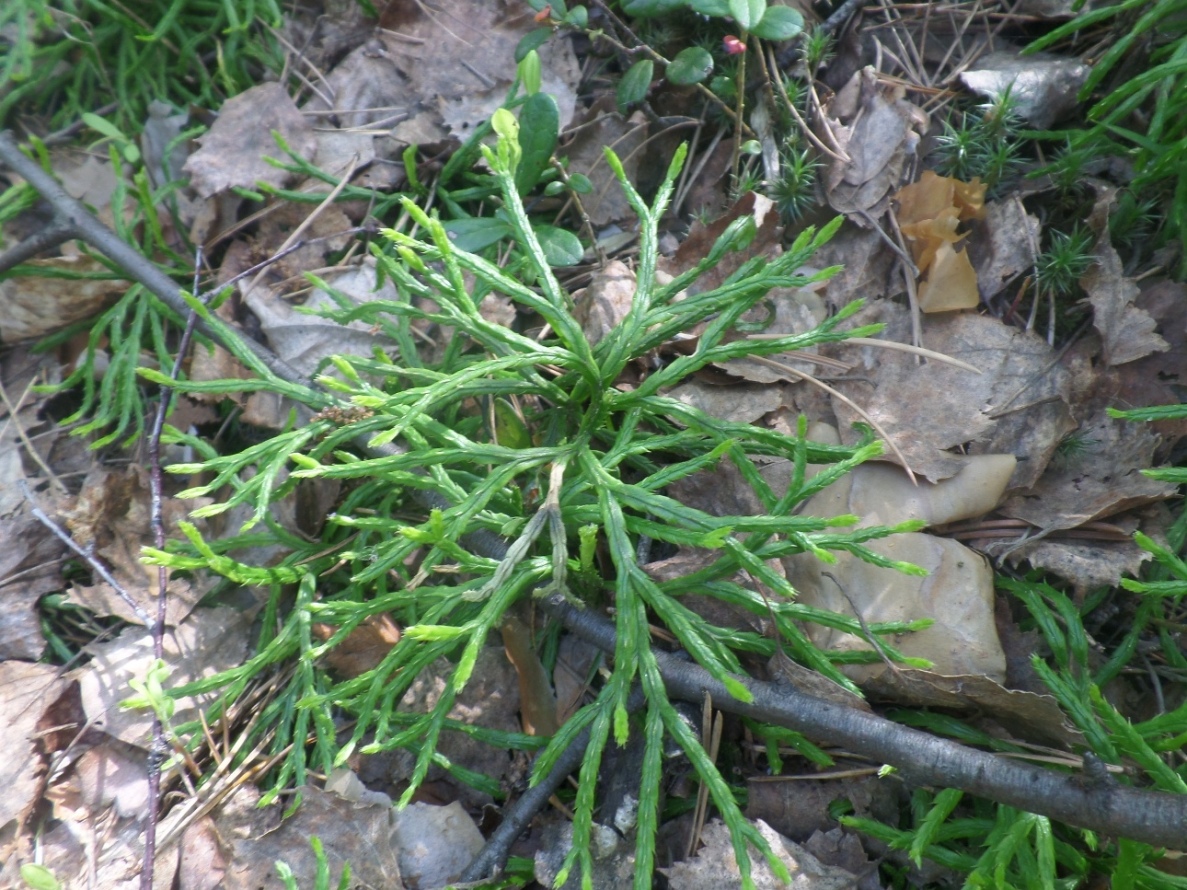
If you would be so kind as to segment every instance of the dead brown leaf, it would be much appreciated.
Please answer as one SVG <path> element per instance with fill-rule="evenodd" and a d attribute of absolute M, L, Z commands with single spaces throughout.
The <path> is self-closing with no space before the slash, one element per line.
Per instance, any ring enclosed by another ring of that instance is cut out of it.
<path fill-rule="evenodd" d="M 374 347 L 390 349 L 395 345 L 378 333 L 372 325 L 360 320 L 345 326 L 321 316 L 308 313 L 312 310 L 341 308 L 330 294 L 319 288 L 315 289 L 300 311 L 270 287 L 259 286 L 244 294 L 244 303 L 256 314 L 272 348 L 287 362 L 309 377 L 323 369 L 329 355 L 371 356 Z M 399 297 L 390 278 L 379 283 L 374 261 L 369 258 L 356 267 L 326 275 L 324 279 L 329 286 L 357 305 L 376 300 L 398 301 Z M 326 373 L 337 373 L 331 366 Z"/>
<path fill-rule="evenodd" d="M 1078 437 L 1079 447 L 1060 461 L 1053 461 L 1044 475 L 1031 488 L 1008 499 L 1000 508 L 1003 515 L 1024 520 L 1044 531 L 1071 528 L 1174 496 L 1178 487 L 1142 476 L 1141 471 L 1150 467 L 1158 437 L 1144 425 L 1113 419 L 1102 410 L 1079 425 Z"/>
<path fill-rule="evenodd" d="M 339 643 L 324 656 L 325 664 L 341 677 L 347 679 L 356 677 L 377 667 L 401 638 L 401 630 L 387 613 L 377 613 L 368 616 Z M 323 642 L 328 641 L 339 629 L 331 625 L 315 623 L 310 626 L 313 636 Z"/>
<path fill-rule="evenodd" d="M 635 218 L 615 175 L 606 162 L 603 149 L 608 146 L 619 156 L 628 179 L 637 183 L 641 157 L 641 150 L 649 134 L 649 125 L 645 117 L 638 111 L 626 119 L 615 110 L 613 100 L 608 97 L 594 105 L 573 123 L 577 129 L 563 151 L 568 156 L 570 173 L 581 173 L 589 177 L 592 187 L 591 193 L 582 197 L 582 204 L 594 227 L 603 227 L 610 223 Z"/>
<path fill-rule="evenodd" d="M 598 343 L 621 323 L 633 304 L 637 285 L 634 272 L 619 260 L 613 260 L 595 274 L 588 287 L 574 295 L 575 307 L 574 314 L 591 346 Z"/>
<path fill-rule="evenodd" d="M 514 614 L 505 614 L 500 630 L 508 658 L 515 667 L 520 689 L 520 708 L 524 732 L 531 735 L 552 736 L 559 727 L 557 716 L 557 702 L 546 671 L 533 645 L 530 629 Z"/>
<path fill-rule="evenodd" d="M 828 172 L 825 192 L 830 205 L 839 212 L 851 214 L 866 211 L 878 216 L 891 191 L 900 185 L 909 160 L 916 154 L 921 133 L 927 129 L 927 118 L 920 108 L 904 100 L 905 92 L 901 86 L 881 83 L 872 67 L 867 67 L 853 77 L 825 110 L 825 121 L 834 136 L 829 141 L 840 145 L 848 159 L 833 161 Z"/>
<path fill-rule="evenodd" d="M 5 606 L 0 612 L 0 661 L 9 659 L 34 660 L 40 658 L 45 648 L 37 607 L 40 597 L 63 588 L 61 570 L 66 547 L 34 517 L 18 516 L 0 519 L 0 591 L 4 595 Z"/>
<path fill-rule="evenodd" d="M 318 862 L 308 840 L 314 835 L 320 840 L 330 867 L 331 885 L 336 885 L 346 863 L 351 867 L 352 886 L 379 887 L 401 890 L 405 886 L 401 877 L 397 847 L 392 836 L 388 806 L 358 805 L 312 786 L 300 789 L 301 801 L 295 812 L 280 821 L 280 803 L 271 807 L 275 826 L 260 832 L 257 826 L 260 813 L 253 805 L 260 795 L 248 784 L 238 790 L 237 800 L 215 812 L 213 831 L 218 843 L 203 843 L 203 834 L 212 830 L 208 825 L 202 833 L 187 831 L 183 846 L 193 854 L 197 844 L 208 850 L 214 847 L 221 853 L 214 862 L 202 865 L 204 871 L 214 866 L 224 875 L 220 886 L 229 890 L 255 890 L 276 884 L 276 861 L 285 861 L 296 876 L 316 875 Z M 196 863 L 189 855 L 186 860 Z"/>
<path fill-rule="evenodd" d="M 1037 217 L 1027 213 L 1017 195 L 998 201 L 986 203 L 984 217 L 973 225 L 973 233 L 968 250 L 976 270 L 978 287 L 983 298 L 988 300 L 1000 293 L 1016 276 L 1033 271 L 1041 226 Z"/>
<path fill-rule="evenodd" d="M 93 258 L 81 255 L 29 260 L 25 263 L 44 273 L 7 278 L 0 282 L 0 340 L 8 344 L 25 339 L 43 337 L 81 320 L 95 315 L 127 291 L 130 282 L 119 279 L 81 279 L 52 277 L 59 273 L 67 275 L 106 273 L 108 268 Z"/>
<path fill-rule="evenodd" d="M 141 628 L 130 626 L 110 641 L 92 643 L 84 648 L 93 660 L 68 675 L 79 682 L 88 720 L 97 728 L 132 745 L 147 746 L 151 725 L 151 714 L 147 711 L 122 709 L 119 703 L 131 695 L 129 680 L 143 678 L 154 659 L 151 633 Z M 181 624 L 164 636 L 164 659 L 171 669 L 169 684 L 180 685 L 201 679 L 242 664 L 247 654 L 248 623 L 242 613 L 230 608 L 196 608 Z M 179 723 L 195 720 L 214 700 L 214 694 L 177 699 L 174 720 Z"/>
<path fill-rule="evenodd" d="M 1009 443 L 994 436 L 995 418 L 1010 413 L 1029 413 L 1054 400 L 1066 400 L 1070 381 L 1066 372 L 1056 366 L 1054 351 L 1039 336 L 1019 330 L 988 316 L 950 313 L 926 316 L 922 345 L 980 369 L 980 375 L 937 361 L 919 364 L 914 355 L 869 347 L 839 349 L 834 353 L 849 362 L 861 361 L 853 382 L 839 381 L 833 385 L 863 407 L 894 440 L 915 472 L 933 481 L 955 474 L 965 463 L 964 457 L 951 451 L 973 443 L 979 453 L 987 453 L 983 442 L 994 441 L 994 451 L 1014 454 L 1020 462 L 1039 460 L 1053 450 L 1058 441 L 1036 441 L 1026 437 Z M 862 310 L 855 318 L 856 323 L 883 321 L 889 325 L 880 337 L 905 343 L 911 339 L 907 310 L 884 301 Z M 863 419 L 849 407 L 833 402 L 843 441 L 853 443 L 858 437 L 850 425 Z"/>
<path fill-rule="evenodd" d="M 0 782 L 5 791 L 0 797 L 0 829 L 14 820 L 23 820 L 37 802 L 46 769 L 38 739 L 41 719 L 67 690 L 71 684 L 61 676 L 59 669 L 49 665 L 10 660 L 0 662 L 0 724 L 5 757 L 0 760 Z"/>
<path fill-rule="evenodd" d="M 520 732 L 521 728 L 517 715 L 520 709 L 519 690 L 516 674 L 502 647 L 490 646 L 480 651 L 471 679 L 457 697 L 448 717 L 472 725 L 478 725 L 507 732 Z M 514 764 L 511 752 L 494 748 L 463 733 L 448 732 L 441 735 L 437 750 L 455 764 L 489 776 L 498 781 L 506 777 Z M 358 768 L 359 776 L 369 787 L 396 790 L 410 773 L 415 761 L 415 754 L 405 750 L 361 756 Z M 423 671 L 401 701 L 400 711 L 422 715 L 433 707 L 449 682 L 454 666 L 447 659 L 439 659 Z M 490 802 L 488 795 L 458 783 L 456 789 L 443 768 L 434 765 L 428 772 L 427 782 L 449 782 L 452 792 L 465 803 L 480 806 Z"/>
<path fill-rule="evenodd" d="M 1116 197 L 1116 189 L 1101 186 L 1088 225 L 1098 235 L 1094 249 L 1097 261 L 1080 281 L 1093 308 L 1093 322 L 1102 339 L 1102 356 L 1106 365 L 1116 366 L 1169 348 L 1169 344 L 1154 332 L 1156 324 L 1148 313 L 1133 304 L 1139 293 L 1138 285 L 1124 273 L 1119 255 L 1112 245 L 1108 230 L 1108 215 Z"/>
<path fill-rule="evenodd" d="M 135 463 L 125 471 L 96 466 L 88 475 L 77 498 L 61 510 L 66 526 L 78 544 L 92 548 L 123 588 L 143 609 L 153 615 L 159 586 L 157 568 L 144 565 L 140 562 L 141 547 L 154 544 L 150 512 L 151 493 L 146 470 Z M 100 581 L 93 586 L 75 584 L 70 591 L 71 600 L 100 615 L 115 615 L 133 623 L 141 622 L 134 611 L 108 584 Z M 171 626 L 179 624 L 209 589 L 209 579 L 188 580 L 173 578 L 167 584 L 166 623 Z M 167 533 L 176 533 L 178 521 L 186 519 L 189 511 L 202 503 L 191 501 L 184 505 L 167 497 L 162 504 Z"/>
<path fill-rule="evenodd" d="M 380 19 L 381 31 L 349 55 L 330 75 L 334 108 L 344 126 L 367 126 L 390 129 L 395 140 L 408 144 L 434 144 L 446 138 L 465 139 L 503 103 L 516 70 L 509 62 L 521 37 L 538 25 L 530 8 L 472 0 L 438 0 L 434 4 L 390 3 Z M 547 42 L 538 49 L 542 64 L 542 90 L 557 99 L 562 130 L 573 117 L 580 70 L 570 41 L 562 37 Z M 309 108 L 324 107 L 325 102 L 310 103 Z"/>
<path fill-rule="evenodd" d="M 199 141 L 202 147 L 187 159 L 184 168 L 191 178 L 191 186 L 202 197 L 207 198 L 236 186 L 252 189 L 259 180 L 280 187 L 291 182 L 292 174 L 265 162 L 265 156 L 287 160 L 271 133 L 278 130 L 292 152 L 306 160 L 313 158 L 317 148 L 312 126 L 300 112 L 281 84 L 265 83 L 238 94 L 224 104 L 215 123 Z"/>

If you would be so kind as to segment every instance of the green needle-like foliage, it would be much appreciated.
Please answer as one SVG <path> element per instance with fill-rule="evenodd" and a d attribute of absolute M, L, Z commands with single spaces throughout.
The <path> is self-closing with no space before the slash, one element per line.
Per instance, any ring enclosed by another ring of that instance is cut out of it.
<path fill-rule="evenodd" d="M 664 740 L 673 738 L 685 752 L 728 827 L 747 884 L 749 846 L 771 853 L 737 805 L 731 787 L 668 699 L 648 633 L 649 620 L 664 624 L 688 653 L 741 699 L 748 698 L 739 651 L 773 652 L 774 640 L 709 622 L 681 602 L 686 594 L 712 595 L 775 621 L 785 650 L 852 689 L 827 653 L 813 647 L 796 622 L 815 619 L 861 634 L 855 620 L 800 607 L 788 582 L 767 566 L 770 559 L 807 550 L 830 562 L 836 549 L 912 571 L 872 553 L 863 543 L 896 529 L 839 530 L 855 518 L 799 516 L 799 504 L 880 450 L 871 440 L 856 448 L 822 445 L 750 425 L 722 422 L 665 395 L 666 390 L 712 362 L 793 350 L 876 332 L 876 327 L 839 331 L 855 304 L 808 333 L 771 340 L 733 339 L 739 319 L 773 288 L 807 284 L 798 270 L 839 224 L 807 230 L 778 259 L 752 259 L 717 287 L 685 297 L 689 285 L 754 236 L 752 219 L 735 221 L 698 266 L 663 285 L 656 278 L 658 228 L 686 153 L 680 150 L 650 206 L 628 182 L 614 153 L 605 153 L 641 222 L 637 285 L 631 310 L 609 336 L 592 346 L 574 315 L 570 296 L 555 278 L 514 186 L 518 149 L 514 120 L 496 114 L 497 148 L 483 150 L 503 193 L 502 211 L 523 257 L 514 274 L 454 245 L 442 224 L 408 199 L 403 204 L 422 236 L 387 230 L 390 246 L 373 252 L 401 297 L 327 313 L 342 324 L 359 320 L 384 327 L 406 352 L 399 363 L 385 355 L 333 357 L 335 373 L 318 381 L 341 399 L 336 415 L 328 410 L 238 454 L 224 455 L 174 430 L 171 437 L 194 445 L 203 460 L 171 469 L 211 480 L 186 494 L 218 496 L 205 516 L 245 503 L 263 534 L 210 543 L 188 525 L 188 545 L 147 553 L 147 560 L 190 571 L 203 566 L 239 583 L 271 587 L 258 654 L 244 666 L 178 691 L 219 690 L 231 702 L 260 671 L 288 662 L 298 663 L 284 694 L 262 713 L 254 731 L 275 728 L 272 750 L 284 752 L 272 791 L 304 782 L 309 758 L 324 771 L 353 753 L 406 748 L 417 754 L 405 804 L 435 763 L 498 795 L 485 777 L 463 773 L 435 752 L 441 731 L 465 731 L 507 747 L 536 748 L 541 740 L 457 725 L 447 717 L 489 639 L 516 601 L 556 591 L 591 605 L 614 601 L 617 637 L 612 671 L 595 698 L 552 738 L 536 770 L 542 776 L 584 727 L 592 731 L 574 806 L 573 847 L 564 871 L 590 870 L 590 838 L 601 754 L 641 730 L 645 745 L 639 800 L 636 887 L 651 886 Z M 724 459 L 733 462 L 767 508 L 765 515 L 714 516 L 666 496 L 665 486 Z M 341 480 L 347 493 L 319 542 L 299 541 L 271 523 L 268 507 L 304 479 Z M 406 631 L 379 666 L 352 679 L 334 680 L 317 662 L 371 614 L 390 612 Z M 715 551 L 716 562 L 677 582 L 655 582 L 638 564 L 637 546 L 642 538 Z M 505 294 L 548 327 L 536 339 L 484 319 L 477 306 L 489 292 Z M 625 370 L 664 347 L 675 334 L 702 326 L 694 351 L 675 358 L 629 389 L 617 385 Z M 432 711 L 413 715 L 396 708 L 419 675 L 444 657 L 453 669 Z M 410 324 L 424 318 L 450 328 L 452 347 L 438 367 L 424 367 L 414 354 Z M 291 556 L 265 569 L 234 561 L 232 550 L 270 536 L 292 548 Z M 787 492 L 772 491 L 753 463 L 760 455 L 785 458 L 794 469 Z M 256 363 L 257 385 L 324 409 L 326 397 L 276 379 Z M 481 407 L 516 402 L 518 428 L 495 436 Z M 732 580 L 743 569 L 778 595 L 766 598 Z M 180 390 L 226 392 L 232 382 L 180 382 Z M 354 718 L 352 736 L 339 746 L 333 714 Z M 639 687 L 647 702 L 639 718 L 629 718 L 627 699 Z M 337 628 L 324 643 L 310 633 L 313 622 Z M 296 584 L 296 602 L 282 599 L 282 585 Z M 808 463 L 826 465 L 809 478 Z"/>

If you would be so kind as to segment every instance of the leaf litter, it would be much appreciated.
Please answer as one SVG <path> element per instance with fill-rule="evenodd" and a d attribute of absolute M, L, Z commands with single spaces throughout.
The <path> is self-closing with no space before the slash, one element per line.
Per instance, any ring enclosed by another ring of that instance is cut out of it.
<path fill-rule="evenodd" d="M 1187 430 L 1125 423 L 1104 414 L 1118 394 L 1128 406 L 1174 402 L 1183 344 L 1182 298 L 1142 289 L 1120 260 L 1106 226 L 1116 195 L 1101 186 L 1090 221 L 1096 260 L 1082 281 L 1094 329 L 1069 349 L 979 310 L 1034 268 L 1041 224 L 1016 192 L 986 202 L 984 187 L 920 169 L 934 119 L 897 80 L 864 63 L 821 106 L 816 136 L 837 151 L 820 188 L 826 201 L 849 222 L 816 260 L 847 264 L 839 276 L 803 292 L 775 292 L 747 324 L 775 336 L 805 330 L 855 295 L 869 301 L 851 325 L 882 320 L 885 340 L 916 344 L 974 366 L 979 373 L 900 351 L 844 344 L 783 359 L 795 372 L 752 360 L 725 362 L 669 394 L 723 419 L 778 426 L 809 405 L 818 441 L 858 441 L 857 425 L 872 419 L 901 456 L 865 465 L 824 491 L 805 509 L 813 515 L 856 514 L 860 526 L 921 518 L 928 528 L 877 542 L 883 555 L 929 568 L 921 580 L 843 556 L 825 571 L 809 556 L 785 558 L 777 568 L 804 602 L 872 623 L 933 618 L 932 627 L 888 639 L 903 655 L 931 662 L 926 671 L 878 660 L 845 668 L 869 696 L 882 702 L 976 711 L 1018 738 L 1070 746 L 1077 739 L 1052 697 L 1005 685 L 1016 628 L 1001 622 L 989 560 L 945 533 L 990 515 L 1021 522 L 1026 533 L 1004 542 L 961 532 L 985 553 L 1062 575 L 1078 594 L 1136 572 L 1147 555 L 1127 539 L 1085 544 L 1059 535 L 1106 520 L 1158 536 L 1173 487 L 1142 476 Z M 498 4 L 392 4 L 379 32 L 358 40 L 302 104 L 274 83 L 230 99 L 185 165 L 195 197 L 215 200 L 234 188 L 300 185 L 298 177 L 262 160 L 282 154 L 271 133 L 277 129 L 298 157 L 372 176 L 394 167 L 402 145 L 455 145 L 477 129 L 505 99 L 511 52 L 535 22 Z M 130 876 L 135 862 L 136 762 L 147 735 L 146 718 L 118 707 L 147 657 L 145 633 L 133 627 L 84 648 L 91 661 L 67 674 L 25 662 L 40 653 L 34 605 L 44 594 L 66 587 L 52 565 L 65 551 L 14 502 L 1 520 L 6 541 L 19 542 L 0 564 L 0 578 L 21 577 L 20 601 L 1 625 L 10 787 L 0 824 L 28 818 L 47 778 L 56 812 L 85 834 L 109 807 L 123 832 L 107 857 L 109 887 Z M 383 886 L 440 886 L 457 874 L 479 836 L 470 815 L 493 799 L 434 771 L 438 800 L 405 811 L 404 824 L 430 828 L 410 838 L 383 800 L 411 770 L 408 754 L 360 756 L 342 783 L 347 797 L 307 786 L 294 816 L 253 809 L 259 795 L 247 784 L 184 830 L 173 866 L 181 886 L 257 886 L 283 858 L 300 874 L 314 871 L 307 837 L 320 836 L 333 862 L 376 870 L 360 881 Z M 594 183 L 585 208 L 598 232 L 631 216 L 600 154 L 613 144 L 635 180 L 646 167 L 652 120 L 579 95 L 577 59 L 569 40 L 545 43 L 543 90 L 557 97 L 572 167 Z M 363 355 L 393 347 L 363 323 L 344 329 L 308 311 L 339 306 L 326 290 L 293 299 L 290 279 L 345 247 L 345 236 L 240 289 L 234 324 L 251 317 L 272 349 L 311 372 L 333 351 Z M 94 462 L 76 500 L 60 500 L 56 512 L 81 544 L 88 542 L 139 600 L 152 588 L 137 553 L 148 542 L 144 482 L 135 469 L 119 473 Z M 557 707 L 541 664 L 504 629 L 507 652 L 492 646 L 450 717 L 507 732 L 551 725 Z M 170 590 L 168 659 L 178 681 L 242 663 L 250 611 L 194 606 L 205 590 L 176 580 Z M 1038 128 L 1059 102 L 1069 103 L 1083 72 L 1069 61 L 1007 55 L 985 55 L 958 76 L 967 88 L 994 97 L 1014 83 L 1022 113 Z M 712 288 L 751 256 L 777 257 L 784 232 L 769 201 L 751 192 L 713 225 L 695 224 L 660 271 L 674 277 L 698 259 L 731 220 L 753 213 L 757 238 L 697 284 Z M 773 819 L 756 823 L 807 887 L 851 886 L 865 859 L 841 869 L 823 864 L 795 840 L 838 847 L 855 836 L 822 822 L 811 830 Z M 596 269 L 578 305 L 585 334 L 593 344 L 621 322 L 632 302 L 635 269 L 627 255 Z M 670 488 L 682 501 L 722 516 L 761 512 L 725 464 Z M 666 870 L 673 887 L 726 886 L 737 882 L 725 827 L 710 821 L 698 856 Z M 22 291 L 3 303 L 0 327 L 6 342 L 43 335 L 70 322 L 58 295 Z M 510 788 L 526 765 L 461 734 L 446 734 L 442 754 Z M 330 653 L 329 666 L 347 677 L 376 662 L 399 638 L 399 627 L 371 626 Z M 366 260 L 322 275 L 353 302 L 392 297 Z M 594 662 L 587 652 L 553 678 L 562 714 L 579 698 Z M 252 253 L 274 253 L 304 216 L 284 208 L 255 232 Z M 99 617 L 135 618 L 100 585 L 74 584 L 69 598 Z M 878 654 L 871 637 L 808 625 L 822 648 Z M 700 557 L 686 549 L 645 566 L 656 579 L 682 577 Z M 125 285 L 107 280 L 69 307 L 85 318 Z M 442 693 L 441 683 L 426 679 L 406 695 L 403 707 L 423 712 Z M 353 222 L 335 209 L 316 234 L 332 238 Z M 88 727 L 81 741 L 53 736 L 71 714 Z M 696 182 L 705 203 L 728 206 L 723 186 Z M 769 631 L 751 612 L 713 621 Z M 509 305 L 493 297 L 488 317 L 515 324 Z M 803 374 L 824 377 L 847 401 L 812 388 Z M 6 426 L 5 454 L 32 457 Z M 1087 446 L 1065 459 L 1058 450 L 1073 432 Z M 921 316 L 895 299 L 913 284 Z M 166 513 L 178 518 L 196 505 L 169 500 Z M 689 330 L 667 348 L 687 350 L 698 334 Z M 786 484 L 787 467 L 766 466 L 762 473 Z M 285 409 L 276 405 L 264 427 L 281 427 Z M 178 713 L 197 716 L 202 704 L 180 700 Z M 902 237 L 897 245 L 884 221 L 892 212 Z M 768 818 L 753 789 L 751 818 Z M 1039 15 L 1067 15 L 1062 5 L 1049 3 Z M 70 766 L 50 764 L 70 744 Z M 38 731 L 61 748 L 30 744 Z M 41 262 L 78 265 L 79 257 L 64 256 Z"/>

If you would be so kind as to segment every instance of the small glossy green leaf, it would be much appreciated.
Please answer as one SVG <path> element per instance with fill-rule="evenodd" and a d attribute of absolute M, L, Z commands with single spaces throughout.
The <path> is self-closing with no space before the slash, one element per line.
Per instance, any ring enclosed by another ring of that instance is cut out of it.
<path fill-rule="evenodd" d="M 452 220 L 444 223 L 443 225 L 453 244 L 460 249 L 470 252 L 479 251 L 495 243 L 511 234 L 512 228 L 508 223 L 500 219 L 487 217 Z"/>
<path fill-rule="evenodd" d="M 593 186 L 591 181 L 585 174 L 579 173 L 574 173 L 569 178 L 569 185 L 572 190 L 579 194 L 590 194 L 593 190 Z"/>
<path fill-rule="evenodd" d="M 526 195 L 535 187 L 544 171 L 548 168 L 559 138 L 559 111 L 554 99 L 550 94 L 537 92 L 526 101 L 520 111 L 520 124 L 519 139 L 521 151 L 521 159 L 515 175 L 516 186 L 521 195 Z"/>
<path fill-rule="evenodd" d="M 532 443 L 530 432 L 523 420 L 510 403 L 503 399 L 496 399 L 494 405 L 496 438 L 498 443 L 507 447 L 523 449 L 531 447 Z"/>
<path fill-rule="evenodd" d="M 534 96 L 539 93 L 542 81 L 542 66 L 538 52 L 534 49 L 527 53 L 523 59 L 518 62 L 518 74 L 524 90 L 529 96 Z"/>
<path fill-rule="evenodd" d="M 576 265 L 580 263 L 584 254 L 584 250 L 578 237 L 573 233 L 565 229 L 549 225 L 539 225 L 533 227 L 536 235 L 539 240 L 546 259 L 550 266 L 557 267 L 564 267 Z"/>
<path fill-rule="evenodd" d="M 514 58 L 517 63 L 521 62 L 529 52 L 536 50 L 550 38 L 553 32 L 550 28 L 539 28 L 529 32 L 522 37 L 516 47 L 514 54 Z"/>
<path fill-rule="evenodd" d="M 544 195 L 550 197 L 558 195 L 565 191 L 566 186 L 564 182 L 560 180 L 554 180 L 546 185 L 543 191 Z"/>
<path fill-rule="evenodd" d="M 684 7 L 686 5 L 685 0 L 623 0 L 621 5 L 624 12 L 633 17 L 656 17 Z"/>
<path fill-rule="evenodd" d="M 20 871 L 22 880 L 33 890 L 59 890 L 61 885 L 52 872 L 44 866 L 30 863 L 21 866 Z"/>
<path fill-rule="evenodd" d="M 767 0 L 729 0 L 729 13 L 743 30 L 750 31 L 761 21 L 767 11 Z"/>
<path fill-rule="evenodd" d="M 617 102 L 620 112 L 625 112 L 628 107 L 642 100 L 646 97 L 654 72 L 654 63 L 650 60 L 640 60 L 633 65 L 622 78 L 617 89 Z"/>
<path fill-rule="evenodd" d="M 681 51 L 672 61 L 665 72 L 666 79 L 674 84 L 687 86 L 702 82 L 712 73 L 714 66 L 712 55 L 705 49 L 699 46 L 692 46 Z"/>
<path fill-rule="evenodd" d="M 751 31 L 753 35 L 768 41 L 784 41 L 794 38 L 802 32 L 804 24 L 802 14 L 797 10 L 783 6 L 775 6 L 767 9 L 761 20 Z"/>
<path fill-rule="evenodd" d="M 725 17 L 731 14 L 728 0 L 688 0 L 687 4 L 690 9 L 702 15 L 713 17 Z"/>
<path fill-rule="evenodd" d="M 588 11 L 586 7 L 578 5 L 574 7 L 563 19 L 565 23 L 572 27 L 579 28 L 586 28 L 588 25 Z"/>

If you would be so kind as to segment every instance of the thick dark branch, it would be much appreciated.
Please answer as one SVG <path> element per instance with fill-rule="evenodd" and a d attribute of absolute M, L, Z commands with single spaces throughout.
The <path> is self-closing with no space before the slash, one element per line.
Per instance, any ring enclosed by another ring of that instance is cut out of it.
<path fill-rule="evenodd" d="M 1110 835 L 1176 849 L 1187 849 L 1187 795 L 1139 790 L 1113 783 L 1094 785 L 1051 770 L 1034 767 L 964 746 L 895 723 L 872 714 L 828 702 L 787 687 L 738 677 L 755 696 L 750 704 L 738 701 L 704 669 L 656 650 L 655 654 L 668 692 L 675 698 L 699 703 L 709 693 L 716 708 L 799 731 L 814 741 L 838 745 L 873 761 L 894 766 L 911 783 L 956 788 L 1010 806 Z M 615 650 L 615 631 L 610 624 L 589 611 L 577 609 L 556 595 L 545 601 L 546 608 L 576 635 L 610 653 Z"/>

